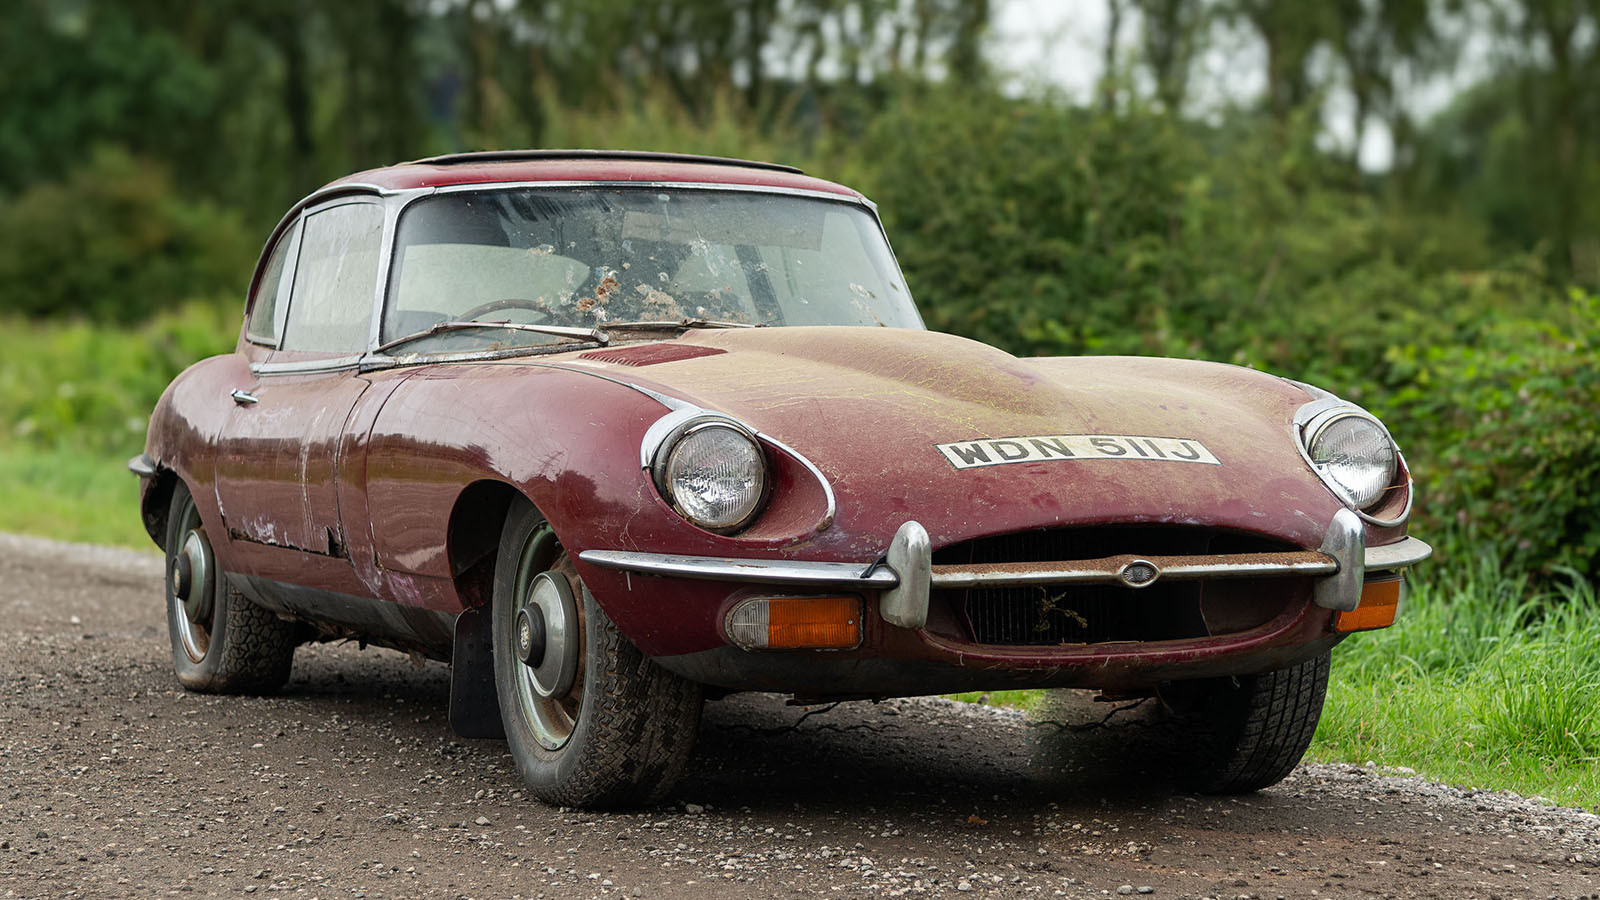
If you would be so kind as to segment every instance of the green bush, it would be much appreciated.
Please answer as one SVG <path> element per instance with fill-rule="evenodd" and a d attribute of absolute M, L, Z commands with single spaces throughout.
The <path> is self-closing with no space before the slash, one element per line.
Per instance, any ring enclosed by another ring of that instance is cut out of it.
<path fill-rule="evenodd" d="M 141 449 L 149 414 L 170 379 L 196 360 L 230 350 L 237 335 L 239 316 L 236 303 L 193 302 L 135 327 L 29 321 L 12 317 L 0 319 L 0 396 L 1 447 L 8 441 L 43 450 L 73 450 L 89 454 L 135 454 Z"/>
<path fill-rule="evenodd" d="M 242 296 L 260 243 L 246 234 L 236 215 L 177 194 L 163 168 L 115 149 L 103 149 L 63 181 L 35 184 L 0 205 L 0 293 L 0 313 L 62 318 L 87 317 L 101 322 L 135 323 L 191 298 L 230 293 Z"/>
<path fill-rule="evenodd" d="M 1600 351 L 1600 297 L 1574 290 L 1564 313 L 1534 319 L 1503 315 L 1489 317 L 1471 340 L 1453 344 L 1407 344 L 1391 348 L 1388 365 L 1405 379 L 1378 407 L 1390 421 L 1408 427 L 1419 461 L 1415 464 L 1426 505 L 1455 519 L 1472 552 L 1494 554 L 1514 568 L 1548 571 L 1566 566 L 1592 577 L 1600 573 Z"/>

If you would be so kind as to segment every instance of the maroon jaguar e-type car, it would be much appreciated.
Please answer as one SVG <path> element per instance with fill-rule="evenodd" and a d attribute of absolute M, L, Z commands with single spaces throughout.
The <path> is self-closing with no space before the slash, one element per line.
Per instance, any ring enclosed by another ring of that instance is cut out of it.
<path fill-rule="evenodd" d="M 1427 557 L 1429 547 L 1404 533 L 1412 500 L 1408 470 L 1387 430 L 1366 411 L 1315 388 L 1251 370 L 1204 362 L 1143 358 L 1017 358 L 987 345 L 924 330 L 871 203 L 850 189 L 772 164 L 650 153 L 536 151 L 451 155 L 349 176 L 297 203 L 272 233 L 255 274 L 235 352 L 201 361 L 174 380 L 152 414 L 146 452 L 130 464 L 142 478 L 142 520 L 168 556 L 167 607 L 177 678 L 193 691 L 264 692 L 285 683 L 298 642 L 349 637 L 450 662 L 452 726 L 467 736 L 504 736 L 533 794 L 552 803 L 600 807 L 658 799 L 685 767 L 705 692 L 772 691 L 820 701 L 1024 687 L 1100 689 L 1115 697 L 1158 696 L 1194 724 L 1189 773 L 1200 790 L 1249 791 L 1279 781 L 1302 755 L 1320 713 L 1332 647 L 1348 633 L 1393 622 L 1404 568 Z"/>

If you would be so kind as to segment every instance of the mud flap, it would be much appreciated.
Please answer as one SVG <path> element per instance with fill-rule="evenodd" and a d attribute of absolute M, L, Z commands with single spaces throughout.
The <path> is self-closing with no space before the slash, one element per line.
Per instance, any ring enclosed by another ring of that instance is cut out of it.
<path fill-rule="evenodd" d="M 491 622 L 488 608 L 471 608 L 458 615 L 455 621 L 449 706 L 449 725 L 461 737 L 483 739 L 505 739 L 505 733 L 501 717 L 495 682 Z"/>

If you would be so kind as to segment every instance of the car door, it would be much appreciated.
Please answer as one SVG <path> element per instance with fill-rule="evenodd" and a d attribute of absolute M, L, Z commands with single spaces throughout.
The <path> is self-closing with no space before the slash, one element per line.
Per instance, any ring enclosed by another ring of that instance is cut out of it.
<path fill-rule="evenodd" d="M 215 489 L 228 535 L 235 546 L 233 566 L 243 574 L 349 593 L 361 589 L 347 561 L 339 510 L 337 477 L 344 427 L 353 407 L 369 385 L 359 372 L 359 360 L 371 344 L 384 232 L 385 210 L 377 198 L 355 197 L 333 201 L 310 209 L 287 240 L 298 242 L 284 249 L 282 281 L 291 285 L 286 297 L 281 289 L 275 294 L 276 309 L 257 317 L 254 307 L 246 336 L 276 345 L 266 359 L 250 366 L 252 382 L 234 390 L 227 402 L 234 404 L 218 448 Z"/>

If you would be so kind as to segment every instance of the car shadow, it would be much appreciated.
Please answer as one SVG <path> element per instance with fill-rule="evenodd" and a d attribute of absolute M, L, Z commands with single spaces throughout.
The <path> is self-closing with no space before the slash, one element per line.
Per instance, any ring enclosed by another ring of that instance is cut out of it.
<path fill-rule="evenodd" d="M 1029 713 L 930 699 L 792 706 L 780 695 L 741 694 L 706 703 L 695 749 L 684 777 L 667 801 L 727 808 L 780 809 L 798 805 L 876 803 L 913 806 L 990 808 L 997 797 L 1026 808 L 1065 804 L 1153 801 L 1186 791 L 1178 777 L 1189 742 L 1155 700 L 1102 703 L 1087 691 L 1054 691 Z M 388 651 L 357 653 L 354 645 L 303 647 L 292 680 L 277 697 L 337 711 L 347 719 L 365 717 L 418 738 L 448 738 L 498 768 L 507 753 L 503 742 L 457 738 L 448 729 L 449 667 L 433 663 L 414 665 L 406 656 Z"/>
<path fill-rule="evenodd" d="M 987 808 L 993 800 L 1084 803 L 1104 799 L 1158 799 L 1184 791 L 1178 776 L 1185 740 L 1154 700 L 1116 704 L 1095 703 L 1090 692 L 1057 691 L 1029 715 L 938 701 L 855 702 L 833 707 L 787 708 L 777 696 L 743 695 L 708 705 L 691 769 L 678 793 L 698 801 L 753 808 L 797 802 L 854 804 L 871 798 L 914 797 L 950 804 Z"/>

